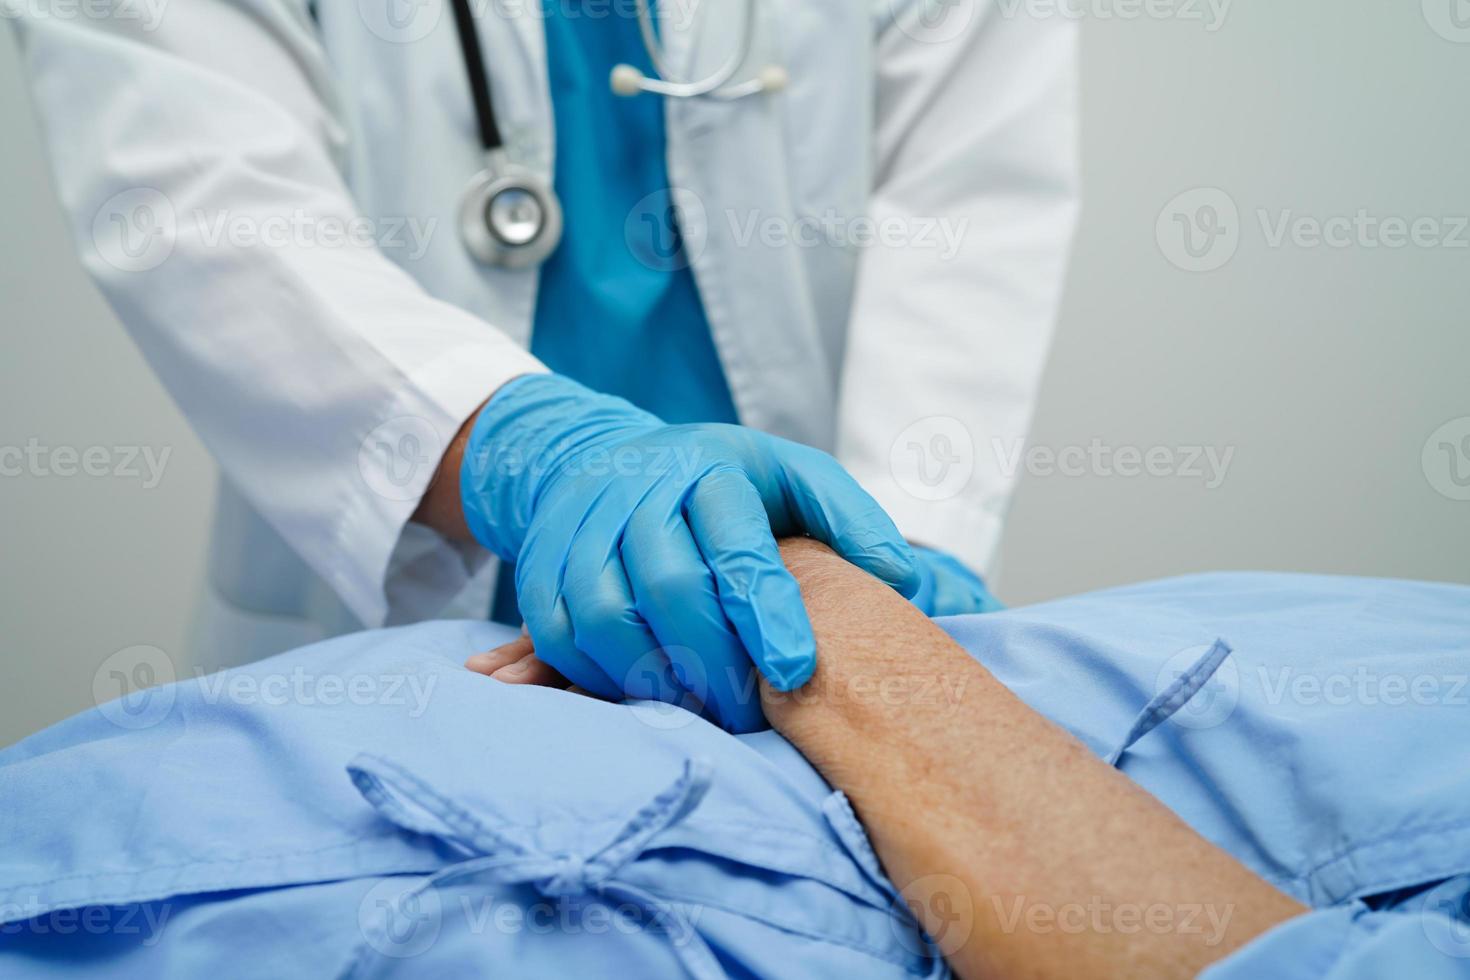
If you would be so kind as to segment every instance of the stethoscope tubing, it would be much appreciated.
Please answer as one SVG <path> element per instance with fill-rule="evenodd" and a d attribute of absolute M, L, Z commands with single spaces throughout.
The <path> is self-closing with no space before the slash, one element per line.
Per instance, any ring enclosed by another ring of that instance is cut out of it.
<path fill-rule="evenodd" d="M 485 64 L 473 14 L 468 0 L 453 0 L 455 24 L 474 108 L 477 130 L 483 150 L 489 153 L 504 146 L 491 100 L 490 77 Z"/>

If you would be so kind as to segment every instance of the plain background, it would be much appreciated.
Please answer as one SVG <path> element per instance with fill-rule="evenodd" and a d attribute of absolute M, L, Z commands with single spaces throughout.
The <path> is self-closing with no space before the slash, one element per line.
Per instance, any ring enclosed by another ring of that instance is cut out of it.
<path fill-rule="evenodd" d="M 1470 582 L 1470 501 L 1455 499 L 1451 462 L 1470 472 L 1470 458 L 1424 457 L 1425 442 L 1444 424 L 1470 418 L 1470 230 L 1445 243 L 1470 209 L 1470 133 L 1463 102 L 1470 79 L 1470 28 L 1458 30 L 1449 14 L 1462 0 L 1345 4 L 1323 0 L 1248 0 L 1212 9 L 1197 0 L 1074 0 L 1061 8 L 1084 19 L 1085 213 L 1031 446 L 1037 448 L 1013 506 L 997 588 L 1013 604 L 1119 583 L 1207 569 L 1287 569 Z M 46 171 L 10 32 L 0 44 L 0 301 L 7 343 L 0 364 L 0 446 L 144 446 L 171 454 L 156 488 L 130 477 L 0 477 L 0 746 L 93 703 L 93 677 L 110 653 L 140 643 L 178 651 L 201 572 L 215 468 L 73 259 Z M 1362 214 L 1371 219 L 1432 219 L 1441 243 L 1389 248 L 1375 232 L 1353 232 L 1346 248 L 1272 238 L 1276 227 Z M 1166 446 L 1181 473 L 1125 477 L 1107 461 L 1062 473 L 1048 465 L 1046 452 L 1146 450 Z M 1185 271 L 1180 219 L 1201 229 L 1221 191 L 1239 213 L 1204 259 L 1215 271 Z M 1183 466 L 1192 446 L 1234 453 L 1218 487 Z"/>

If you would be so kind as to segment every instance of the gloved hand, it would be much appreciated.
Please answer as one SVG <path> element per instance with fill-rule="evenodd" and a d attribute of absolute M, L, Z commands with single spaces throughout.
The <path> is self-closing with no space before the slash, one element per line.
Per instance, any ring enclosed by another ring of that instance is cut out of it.
<path fill-rule="evenodd" d="M 1002 611 L 1006 607 L 991 594 L 983 579 L 952 556 L 942 551 L 916 545 L 912 548 L 919 560 L 923 582 L 912 600 L 927 616 L 945 616 Z"/>
<path fill-rule="evenodd" d="M 796 583 L 780 560 L 775 537 L 806 533 L 910 597 L 921 581 L 916 558 L 885 513 L 829 455 L 737 425 L 670 425 L 618 398 L 601 395 L 558 375 L 536 375 L 510 381 L 489 400 L 472 427 L 459 478 L 466 522 L 475 538 L 502 559 L 515 560 L 518 604 L 538 657 L 574 683 L 598 695 L 679 702 L 692 692 L 715 722 L 736 733 L 765 727 L 752 666 L 780 691 L 801 686 L 815 670 L 815 642 Z"/>

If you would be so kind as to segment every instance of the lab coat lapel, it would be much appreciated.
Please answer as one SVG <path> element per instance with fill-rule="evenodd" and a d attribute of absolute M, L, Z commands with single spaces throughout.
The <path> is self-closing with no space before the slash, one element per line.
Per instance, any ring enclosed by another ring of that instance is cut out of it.
<path fill-rule="evenodd" d="M 702 39 L 724 19 L 724 12 L 737 5 L 702 3 L 698 0 L 649 0 L 653 10 L 662 12 L 658 19 L 659 33 L 665 60 L 681 80 L 692 77 L 697 68 L 694 61 Z"/>
<path fill-rule="evenodd" d="M 789 158 L 780 93 L 727 101 L 708 99 L 666 99 L 669 171 L 688 255 L 735 403 L 743 423 L 824 448 L 831 448 L 835 380 L 820 341 L 816 311 L 798 249 L 765 243 L 750 231 L 771 220 L 793 228 L 796 219 L 786 166 Z M 662 22 L 666 57 L 685 79 L 706 77 L 727 60 L 744 27 L 744 3 L 676 5 L 694 0 L 670 0 L 677 15 Z M 735 79 L 748 78 L 763 65 L 780 61 L 769 3 L 758 3 L 757 29 L 750 58 Z"/>

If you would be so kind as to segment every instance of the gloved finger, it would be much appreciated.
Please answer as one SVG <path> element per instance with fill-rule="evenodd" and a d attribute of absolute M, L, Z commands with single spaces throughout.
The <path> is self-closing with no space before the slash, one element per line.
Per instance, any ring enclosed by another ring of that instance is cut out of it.
<path fill-rule="evenodd" d="M 982 578 L 957 559 L 943 551 L 915 546 L 915 550 L 925 570 L 926 587 L 915 598 L 916 604 L 928 593 L 927 602 L 920 607 L 930 616 L 948 616 L 987 613 L 1003 610 L 1005 606 L 995 598 Z"/>
<path fill-rule="evenodd" d="M 833 457 L 816 449 L 788 443 L 779 468 L 784 483 L 781 495 L 796 528 L 827 544 L 839 555 L 898 590 L 905 598 L 914 596 L 922 582 L 919 564 L 912 550 L 884 510 Z"/>
<path fill-rule="evenodd" d="M 778 691 L 788 691 L 805 684 L 816 667 L 816 643 L 798 585 L 783 564 L 761 497 L 743 472 L 732 468 L 716 470 L 699 479 L 686 505 L 686 517 L 696 545 L 715 578 L 720 605 L 759 670 Z"/>
<path fill-rule="evenodd" d="M 983 600 L 968 583 L 943 570 L 935 571 L 935 589 L 926 614 L 932 617 L 941 617 L 976 614 L 983 610 Z"/>
<path fill-rule="evenodd" d="M 674 679 L 669 658 L 653 632 L 638 611 L 623 566 L 619 545 L 622 536 L 620 528 L 609 528 L 600 542 L 592 525 L 586 523 L 578 533 L 568 555 L 562 591 L 571 619 L 576 647 L 599 666 L 604 674 L 628 697 L 676 703 L 685 692 Z"/>
<path fill-rule="evenodd" d="M 909 599 L 923 614 L 932 618 L 935 614 L 936 582 L 933 568 L 925 558 L 920 549 L 915 548 L 919 561 L 921 573 L 921 583 L 919 588 Z"/>
<path fill-rule="evenodd" d="M 652 629 L 671 662 L 680 685 L 702 701 L 717 723 L 736 734 L 766 728 L 752 661 L 722 610 L 713 576 L 697 546 L 683 515 L 682 499 L 645 499 L 630 517 L 621 546 L 624 567 L 640 614 Z"/>
<path fill-rule="evenodd" d="M 620 696 L 620 690 L 595 663 L 576 648 L 571 617 L 561 594 L 563 560 L 559 541 L 534 524 L 516 567 L 517 602 L 537 656 L 572 682 L 604 698 L 614 699 Z"/>

